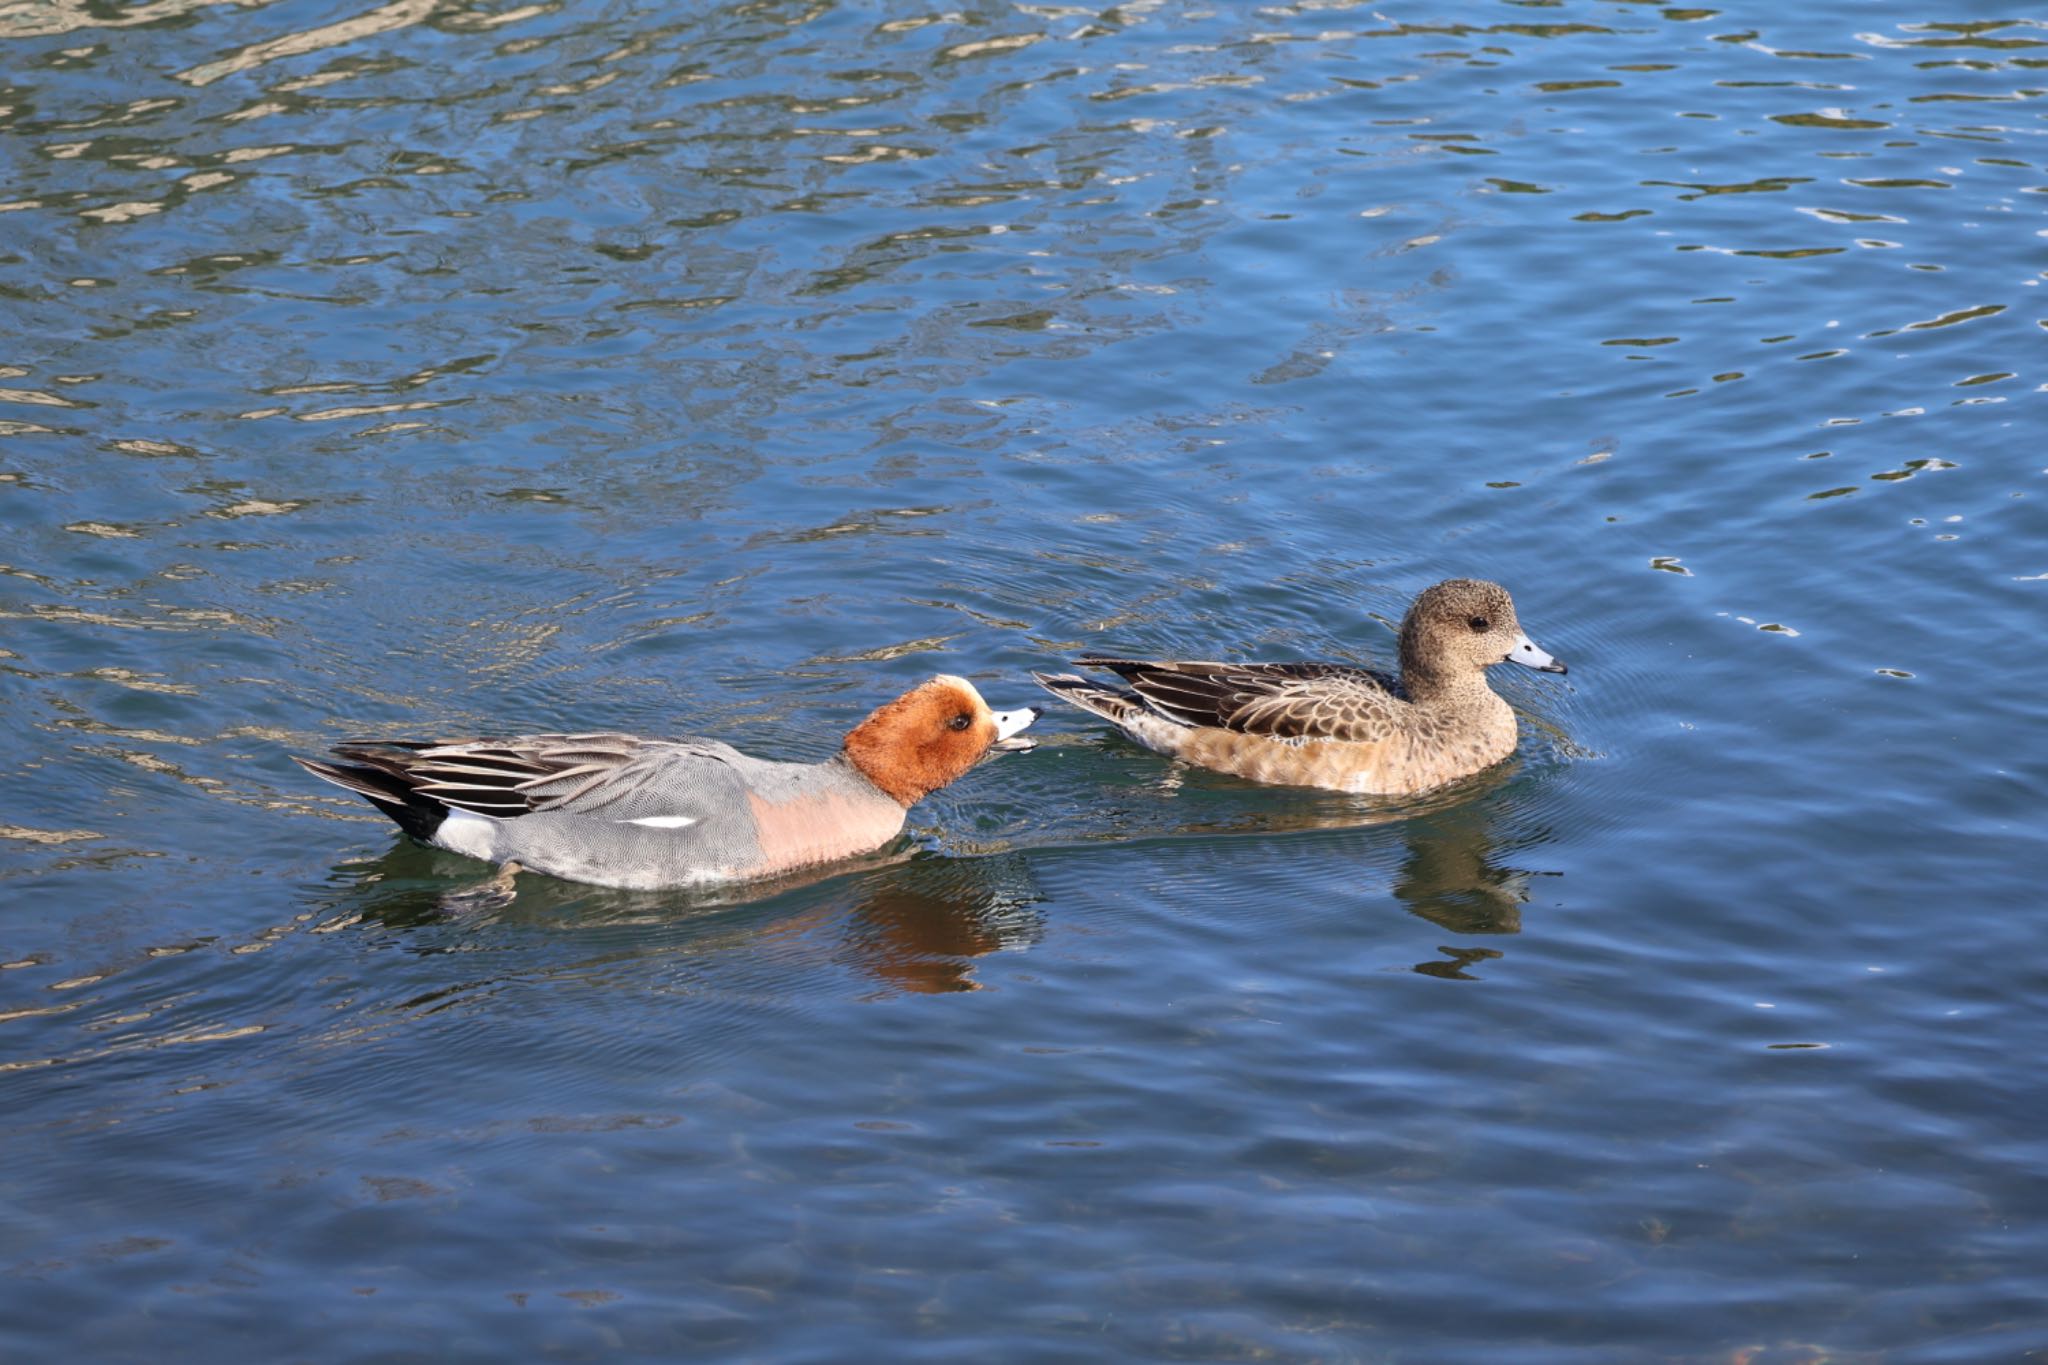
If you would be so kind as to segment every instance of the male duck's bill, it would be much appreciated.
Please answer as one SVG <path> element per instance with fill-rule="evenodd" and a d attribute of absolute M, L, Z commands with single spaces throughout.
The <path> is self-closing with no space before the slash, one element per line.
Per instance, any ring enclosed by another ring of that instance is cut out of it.
<path fill-rule="evenodd" d="M 1503 661 L 1516 663 L 1538 671 L 1567 674 L 1567 666 L 1539 647 L 1525 634 L 1519 634 L 1515 643 Z"/>
<path fill-rule="evenodd" d="M 1029 751 L 1037 746 L 1037 739 L 1020 733 L 1042 714 L 1042 708 L 1033 706 L 1006 712 L 990 712 L 996 727 L 996 741 L 989 746 L 991 752 Z"/>

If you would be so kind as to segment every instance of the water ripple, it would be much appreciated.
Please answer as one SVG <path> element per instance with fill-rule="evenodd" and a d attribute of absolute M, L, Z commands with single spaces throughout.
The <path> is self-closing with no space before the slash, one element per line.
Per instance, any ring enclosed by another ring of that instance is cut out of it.
<path fill-rule="evenodd" d="M 437 6 L 378 0 L 313 13 L 179 0 L 113 7 L 0 3 L 0 314 L 0 708 L 0 1086 L 17 1148 L 0 1297 L 13 1354 L 197 1355 L 228 1328 L 265 1356 L 404 1356 L 458 1338 L 496 1356 L 611 1348 L 788 1358 L 905 1342 L 994 1356 L 2018 1357 L 2038 1348 L 2042 1141 L 2014 1069 L 2038 1000 L 2038 653 L 2042 180 L 2041 20 L 1502 0 L 1431 16 L 1302 3 L 1236 7 Z M 1099 646 L 1384 663 L 1412 591 L 1466 573 L 1501 580 L 1570 678 L 1501 678 L 1524 726 L 1515 761 L 1410 802 L 1259 787 L 1173 765 L 1072 714 L 918 808 L 904 842 L 863 863 L 718 895 L 626 895 L 524 879 L 510 903 L 288 762 L 343 733 L 591 727 L 712 734 L 769 757 L 817 759 L 877 701 L 943 668 L 1018 706 L 1033 668 Z"/>

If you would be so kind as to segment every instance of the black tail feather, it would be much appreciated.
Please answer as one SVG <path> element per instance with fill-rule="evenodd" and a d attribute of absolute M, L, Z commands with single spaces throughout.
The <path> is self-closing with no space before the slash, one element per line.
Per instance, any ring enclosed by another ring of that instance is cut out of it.
<path fill-rule="evenodd" d="M 336 746 L 336 755 L 352 761 L 344 765 L 292 756 L 295 763 L 314 775 L 365 797 L 377 808 L 410 835 L 427 842 L 450 812 L 448 806 L 419 792 L 398 773 L 375 764 L 376 756 L 355 745 Z"/>

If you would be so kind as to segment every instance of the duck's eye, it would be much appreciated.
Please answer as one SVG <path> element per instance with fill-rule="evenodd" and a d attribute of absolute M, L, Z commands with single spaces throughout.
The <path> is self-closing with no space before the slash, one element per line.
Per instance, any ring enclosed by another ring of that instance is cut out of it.
<path fill-rule="evenodd" d="M 957 732 L 967 730 L 971 724 L 971 717 L 964 712 L 955 716 L 949 723 L 949 728 Z"/>
<path fill-rule="evenodd" d="M 1486 632 L 1489 628 L 1489 621 L 1485 617 L 1475 615 L 1469 619 L 1468 624 L 1474 632 Z"/>

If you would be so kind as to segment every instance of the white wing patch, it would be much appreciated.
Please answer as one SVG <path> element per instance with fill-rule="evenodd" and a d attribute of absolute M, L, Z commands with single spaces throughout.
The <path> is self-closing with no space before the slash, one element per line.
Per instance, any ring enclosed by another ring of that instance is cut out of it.
<path fill-rule="evenodd" d="M 686 827 L 697 823 L 697 819 L 693 817 L 678 815 L 644 817 L 614 822 L 659 829 L 677 829 Z"/>

